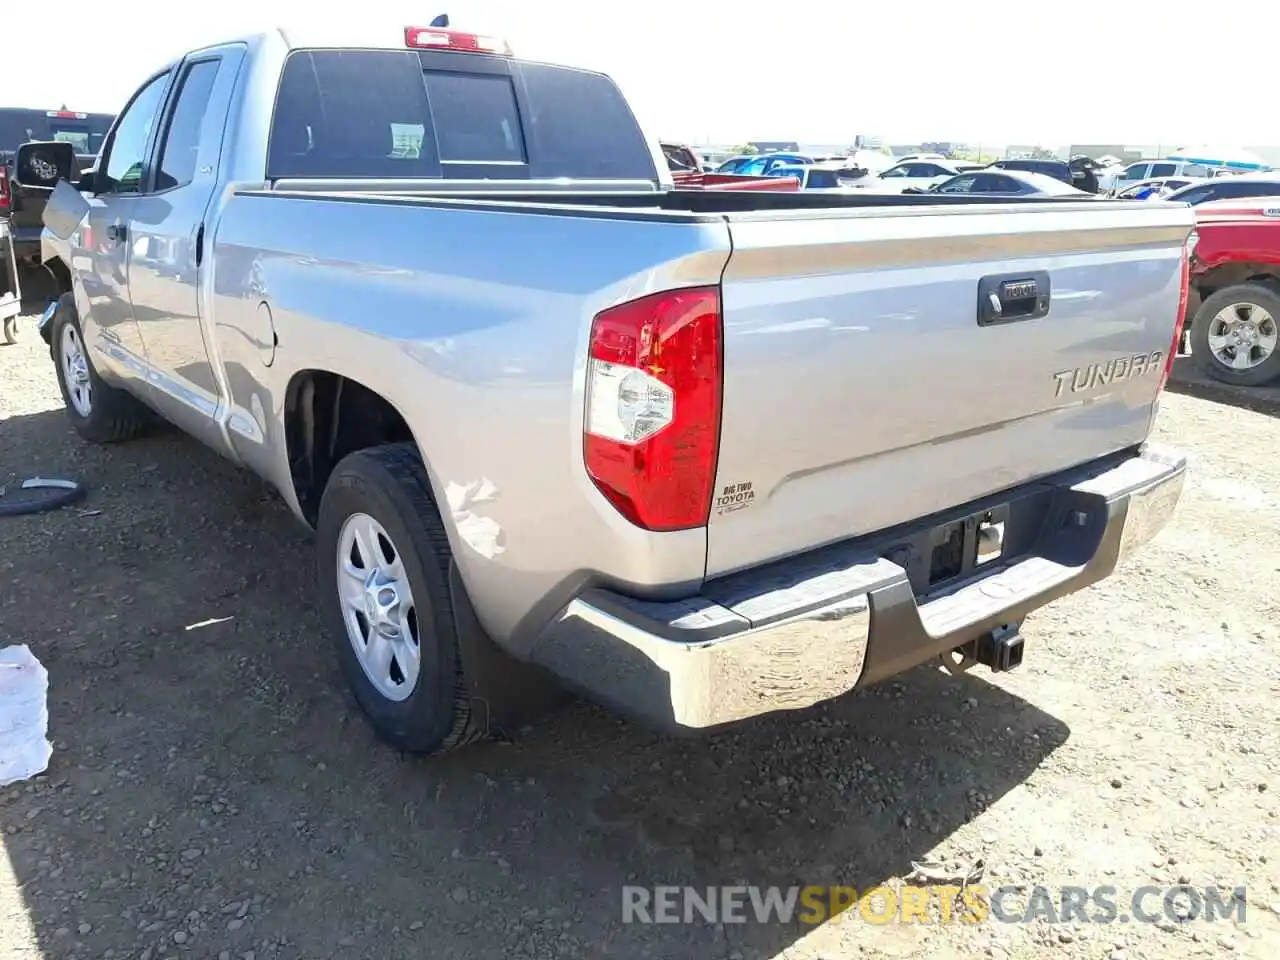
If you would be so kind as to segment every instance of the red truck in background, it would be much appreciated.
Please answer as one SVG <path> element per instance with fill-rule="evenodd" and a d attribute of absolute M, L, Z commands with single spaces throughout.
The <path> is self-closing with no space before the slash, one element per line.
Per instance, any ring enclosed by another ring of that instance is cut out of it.
<path fill-rule="evenodd" d="M 1184 347 L 1188 345 L 1196 365 L 1214 380 L 1244 386 L 1259 386 L 1280 379 L 1280 197 L 1213 201 L 1196 207 L 1198 240 L 1190 257 L 1191 282 L 1184 322 Z"/>
<path fill-rule="evenodd" d="M 695 152 L 689 146 L 662 141 L 660 145 L 672 174 L 676 189 L 729 190 L 751 190 L 794 191 L 800 189 L 800 180 L 795 177 L 771 177 L 751 175 L 723 174 L 705 172 Z"/>

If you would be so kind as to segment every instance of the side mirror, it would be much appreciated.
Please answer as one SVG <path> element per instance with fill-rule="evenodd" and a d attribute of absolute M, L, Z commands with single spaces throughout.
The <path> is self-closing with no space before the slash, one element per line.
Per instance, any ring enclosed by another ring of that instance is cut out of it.
<path fill-rule="evenodd" d="M 71 181 L 78 178 L 75 151 L 72 143 L 61 141 L 32 141 L 21 145 L 18 149 L 15 164 L 15 179 L 23 188 L 52 191 L 61 180 Z"/>

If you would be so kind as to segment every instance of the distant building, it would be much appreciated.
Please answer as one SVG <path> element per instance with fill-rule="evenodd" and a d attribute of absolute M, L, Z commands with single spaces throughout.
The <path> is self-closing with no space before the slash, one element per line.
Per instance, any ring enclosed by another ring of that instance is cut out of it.
<path fill-rule="evenodd" d="M 794 153 L 799 151 L 799 143 L 796 141 L 757 141 L 753 140 L 748 142 L 758 153 L 783 152 L 789 152 Z"/>
<path fill-rule="evenodd" d="M 1168 151 L 1163 149 L 1161 145 L 1091 144 L 1073 144 L 1059 152 L 1060 158 L 1066 160 L 1073 156 L 1083 155 L 1095 159 L 1105 156 L 1111 156 L 1121 159 L 1125 164 L 1147 158 L 1158 158 Z"/>
<path fill-rule="evenodd" d="M 946 142 L 924 142 L 916 144 L 896 144 L 889 147 L 894 156 L 900 156 L 916 154 L 938 154 L 948 158 L 954 154 L 967 152 L 971 149 L 969 145 L 964 143 L 945 141 Z"/>

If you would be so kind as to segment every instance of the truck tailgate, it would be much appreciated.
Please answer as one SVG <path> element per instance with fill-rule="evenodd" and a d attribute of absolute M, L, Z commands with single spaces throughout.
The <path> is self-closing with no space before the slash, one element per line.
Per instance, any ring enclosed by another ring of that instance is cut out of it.
<path fill-rule="evenodd" d="M 723 275 L 724 369 L 722 427 L 716 487 L 709 526 L 707 576 L 712 577 L 819 545 L 895 526 L 1136 444 L 1147 436 L 1178 314 L 1184 246 L 1194 224 L 1193 211 L 1184 205 L 1073 202 L 1064 204 L 833 211 L 730 215 L 733 252 Z"/>

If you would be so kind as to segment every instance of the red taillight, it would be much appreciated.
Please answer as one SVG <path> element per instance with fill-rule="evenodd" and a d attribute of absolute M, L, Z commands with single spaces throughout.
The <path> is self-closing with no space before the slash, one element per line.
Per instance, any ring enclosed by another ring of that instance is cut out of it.
<path fill-rule="evenodd" d="M 10 211 L 11 205 L 11 196 L 9 179 L 6 168 L 0 165 L 0 213 L 6 213 Z"/>
<path fill-rule="evenodd" d="M 720 295 L 716 286 L 668 291 L 627 302 L 596 315 L 591 330 L 585 401 L 584 454 L 586 469 L 598 489 L 628 520 L 649 531 L 671 531 L 706 525 L 710 510 L 718 453 L 722 387 Z"/>
<path fill-rule="evenodd" d="M 499 38 L 434 27 L 406 27 L 404 33 L 406 47 L 414 49 L 440 49 L 458 52 L 484 53 L 493 55 L 512 56 L 512 50 L 507 42 Z"/>
<path fill-rule="evenodd" d="M 1189 299 L 1190 287 L 1190 261 L 1198 240 L 1198 234 L 1193 230 L 1182 248 L 1180 271 L 1180 293 L 1172 340 L 1158 389 L 1163 389 L 1170 376 L 1181 344 L 1184 321 Z"/>

